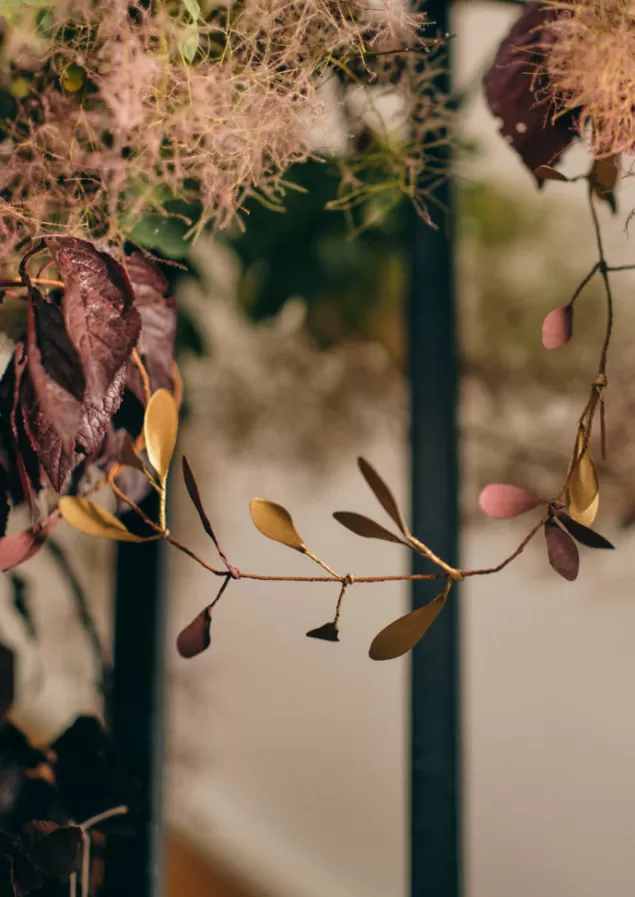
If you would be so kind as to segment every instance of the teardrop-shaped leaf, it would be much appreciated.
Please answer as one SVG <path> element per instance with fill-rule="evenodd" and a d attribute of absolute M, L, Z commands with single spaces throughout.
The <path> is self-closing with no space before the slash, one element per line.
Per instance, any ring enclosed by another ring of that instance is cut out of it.
<path fill-rule="evenodd" d="M 479 505 L 482 511 L 490 517 L 497 519 L 509 519 L 529 511 L 541 504 L 541 499 L 526 490 L 511 484 L 493 483 L 484 487 L 479 496 Z"/>
<path fill-rule="evenodd" d="M 426 605 L 396 620 L 380 632 L 375 638 L 370 646 L 369 655 L 374 661 L 387 660 L 399 657 L 411 650 L 424 636 L 443 608 L 447 597 L 446 593 L 442 593 Z"/>
<path fill-rule="evenodd" d="M 570 535 L 566 532 L 553 520 L 549 520 L 545 525 L 545 532 L 549 561 L 553 569 L 568 581 L 573 581 L 577 578 L 579 570 L 579 555 L 577 547 Z"/>
<path fill-rule="evenodd" d="M 536 177 L 542 180 L 548 180 L 564 182 L 568 182 L 569 179 L 560 171 L 548 165 L 540 165 L 535 172 Z"/>
<path fill-rule="evenodd" d="M 614 546 L 604 537 L 592 529 L 576 521 L 564 512 L 559 512 L 558 518 L 572 536 L 580 543 L 588 547 L 598 549 L 614 549 Z"/>
<path fill-rule="evenodd" d="M 4 572 L 12 569 L 29 560 L 40 551 L 49 535 L 59 523 L 61 517 L 57 511 L 53 511 L 45 521 L 37 528 L 28 530 L 0 538 L 0 570 Z"/>
<path fill-rule="evenodd" d="M 593 187 L 595 193 L 601 198 L 606 199 L 607 194 L 612 193 L 616 186 L 620 172 L 620 155 L 614 155 L 595 159 L 589 175 L 589 179 Z"/>
<path fill-rule="evenodd" d="M 102 507 L 85 498 L 64 496 L 59 499 L 59 508 L 62 518 L 77 530 L 89 535 L 115 540 L 139 543 L 147 540 L 130 532 L 119 519 Z"/>
<path fill-rule="evenodd" d="M 144 433 L 146 448 L 150 462 L 162 481 L 166 479 L 170 463 L 174 450 L 178 433 L 178 413 L 176 404 L 172 395 L 166 389 L 160 389 L 153 394 L 146 408 L 144 420 Z"/>
<path fill-rule="evenodd" d="M 571 340 L 573 332 L 573 310 L 571 306 L 567 305 L 552 310 L 546 317 L 543 323 L 542 334 L 542 341 L 545 348 L 551 350 L 564 346 Z"/>
<path fill-rule="evenodd" d="M 599 505 L 599 481 L 589 446 L 587 445 L 586 449 L 576 465 L 568 486 L 568 511 L 571 517 L 585 526 L 591 526 L 596 518 Z M 572 466 L 583 442 L 583 436 L 579 435 L 576 445 L 576 452 L 572 461 Z"/>
<path fill-rule="evenodd" d="M 120 463 L 145 473 L 145 469 L 142 461 L 136 453 L 130 436 L 127 432 L 125 433 L 119 458 Z"/>
<path fill-rule="evenodd" d="M 182 456 L 182 467 L 184 480 L 189 496 L 197 511 L 202 524 L 205 531 L 216 544 L 216 538 L 214 533 L 208 516 L 204 508 L 197 483 L 190 465 L 186 457 Z"/>
<path fill-rule="evenodd" d="M 254 498 L 250 503 L 250 512 L 255 526 L 265 536 L 275 541 L 302 552 L 306 552 L 306 546 L 295 528 L 291 515 L 283 506 L 262 498 Z"/>
<path fill-rule="evenodd" d="M 188 659 L 196 656 L 204 651 L 210 646 L 211 640 L 210 630 L 212 613 L 210 608 L 206 607 L 198 614 L 190 624 L 181 631 L 177 638 L 177 650 L 182 657 Z"/>
<path fill-rule="evenodd" d="M 367 538 L 371 538 L 404 545 L 405 543 L 398 537 L 373 520 L 355 512 L 336 512 L 332 515 L 339 523 L 357 535 Z"/>
<path fill-rule="evenodd" d="M 331 621 L 317 628 L 313 629 L 306 633 L 306 637 L 334 642 L 339 642 L 339 631 L 335 623 Z"/>
<path fill-rule="evenodd" d="M 395 499 L 390 489 L 369 462 L 360 456 L 358 459 L 358 465 L 365 480 L 384 509 L 396 524 L 404 535 L 408 536 L 409 532 L 405 523 L 403 516 Z"/>

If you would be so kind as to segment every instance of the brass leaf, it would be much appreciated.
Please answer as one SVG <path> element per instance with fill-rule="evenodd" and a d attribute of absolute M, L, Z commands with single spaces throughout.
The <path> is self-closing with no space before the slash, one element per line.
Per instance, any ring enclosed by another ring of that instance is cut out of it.
<path fill-rule="evenodd" d="M 445 605 L 448 591 L 445 591 L 423 607 L 416 610 L 396 620 L 380 632 L 375 638 L 370 646 L 369 655 L 371 659 L 378 661 L 393 659 L 401 656 L 409 651 L 422 639 Z"/>
<path fill-rule="evenodd" d="M 371 538 L 404 545 L 405 543 L 398 537 L 373 520 L 355 512 L 336 512 L 332 515 L 339 523 L 357 535 L 367 538 Z"/>
<path fill-rule="evenodd" d="M 170 463 L 175 447 L 178 431 L 178 413 L 175 401 L 171 394 L 165 389 L 160 389 L 152 395 L 145 411 L 144 424 L 144 434 L 149 460 L 162 482 L 166 479 Z"/>
<path fill-rule="evenodd" d="M 390 489 L 369 462 L 360 456 L 358 459 L 358 465 L 365 480 L 384 509 L 397 525 L 404 535 L 409 536 L 409 532 L 398 505 Z"/>
<path fill-rule="evenodd" d="M 588 445 L 576 466 L 568 487 L 568 512 L 572 518 L 583 525 L 588 527 L 592 526 L 597 514 L 599 503 L 599 483 L 596 469 L 594 464 L 589 446 Z M 576 443 L 576 447 L 571 466 L 574 464 L 583 443 L 584 435 L 581 431 Z"/>
<path fill-rule="evenodd" d="M 84 498 L 65 496 L 59 499 L 59 510 L 63 519 L 77 530 L 89 535 L 121 541 L 140 543 L 147 540 L 132 533 L 112 514 L 100 506 Z"/>
<path fill-rule="evenodd" d="M 291 515 L 283 506 L 262 498 L 254 498 L 250 503 L 250 510 L 253 522 L 256 527 L 262 534 L 271 539 L 301 552 L 306 552 L 306 546 L 295 528 Z"/>
<path fill-rule="evenodd" d="M 535 175 L 543 180 L 551 180 L 565 182 L 569 180 L 562 172 L 548 165 L 541 165 L 534 171 Z"/>
<path fill-rule="evenodd" d="M 594 191 L 600 198 L 604 198 L 615 189 L 620 173 L 620 155 L 614 155 L 595 159 L 589 175 L 589 179 L 593 185 Z"/>

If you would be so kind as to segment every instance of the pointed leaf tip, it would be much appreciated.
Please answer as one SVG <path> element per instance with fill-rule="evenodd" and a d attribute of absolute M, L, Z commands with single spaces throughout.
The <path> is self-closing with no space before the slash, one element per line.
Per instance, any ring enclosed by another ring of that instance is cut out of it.
<path fill-rule="evenodd" d="M 413 648 L 424 636 L 443 608 L 447 597 L 447 593 L 442 593 L 426 605 L 396 620 L 380 632 L 374 639 L 370 647 L 369 655 L 372 660 L 380 661 L 398 658 Z"/>
<path fill-rule="evenodd" d="M 579 523 L 587 527 L 591 527 L 597 515 L 599 505 L 599 483 L 598 476 L 588 444 L 586 449 L 577 462 L 568 487 L 568 514 Z M 569 470 L 575 463 L 584 440 L 584 434 L 581 430 L 578 437 Z"/>
<path fill-rule="evenodd" d="M 402 545 L 406 544 L 398 537 L 373 520 L 355 512 L 339 512 L 334 512 L 333 517 L 342 525 L 349 530 L 357 535 L 367 538 L 377 539 Z"/>
<path fill-rule="evenodd" d="M 573 537 L 581 544 L 594 549 L 614 549 L 614 545 L 601 535 L 594 530 L 580 523 L 572 518 L 566 513 L 561 511 L 557 514 L 559 520 Z"/>
<path fill-rule="evenodd" d="M 408 536 L 408 530 L 404 518 L 398 505 L 390 489 L 371 464 L 362 457 L 358 457 L 358 465 L 361 473 L 377 499 L 387 513 L 396 524 L 404 535 Z"/>
<path fill-rule="evenodd" d="M 150 462 L 162 481 L 166 479 L 170 463 L 174 450 L 178 433 L 178 412 L 176 403 L 171 393 L 164 389 L 160 389 L 152 395 L 145 411 L 144 424 L 144 433 L 146 448 Z"/>
<path fill-rule="evenodd" d="M 570 535 L 566 532 L 553 520 L 549 520 L 545 525 L 545 534 L 547 545 L 549 561 L 553 569 L 568 581 L 576 581 L 579 570 L 579 553 L 576 545 Z"/>
<path fill-rule="evenodd" d="M 540 165 L 535 171 L 534 173 L 536 177 L 543 181 L 548 180 L 564 182 L 568 182 L 569 179 L 560 171 L 548 165 Z"/>
<path fill-rule="evenodd" d="M 256 527 L 262 534 L 271 539 L 301 552 L 306 552 L 306 546 L 296 529 L 290 514 L 284 507 L 274 502 L 260 498 L 254 498 L 250 503 L 250 510 L 253 522 Z"/>
<path fill-rule="evenodd" d="M 334 642 L 339 642 L 339 632 L 335 622 L 329 622 L 317 628 L 313 629 L 306 633 L 306 637 Z"/>
<path fill-rule="evenodd" d="M 565 345 L 571 340 L 573 332 L 573 309 L 567 305 L 552 310 L 546 317 L 543 323 L 542 334 L 542 339 L 543 345 L 546 349 L 551 350 L 556 349 Z"/>
<path fill-rule="evenodd" d="M 492 483 L 484 487 L 479 496 L 479 505 L 482 511 L 491 518 L 500 519 L 507 519 L 515 517 L 531 510 L 541 504 L 541 499 L 526 490 L 511 484 Z"/>
<path fill-rule="evenodd" d="M 211 643 L 211 635 L 210 630 L 212 613 L 210 608 L 206 607 L 198 614 L 190 624 L 181 631 L 177 638 L 177 649 L 181 657 L 188 659 L 193 658 L 207 649 Z"/>
<path fill-rule="evenodd" d="M 77 530 L 89 535 L 113 540 L 139 543 L 147 540 L 130 532 L 119 519 L 102 507 L 85 498 L 62 496 L 59 501 L 59 510 L 63 519 Z"/>

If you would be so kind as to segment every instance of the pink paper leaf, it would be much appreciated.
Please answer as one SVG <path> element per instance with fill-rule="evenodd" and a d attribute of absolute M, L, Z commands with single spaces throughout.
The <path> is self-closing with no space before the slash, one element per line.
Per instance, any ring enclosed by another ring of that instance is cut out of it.
<path fill-rule="evenodd" d="M 557 308 L 551 311 L 546 317 L 543 324 L 542 335 L 542 340 L 544 347 L 551 350 L 565 345 L 571 340 L 573 329 L 573 309 L 568 305 Z"/>
<path fill-rule="evenodd" d="M 481 492 L 479 498 L 479 505 L 483 512 L 490 517 L 498 519 L 505 519 L 512 518 L 531 510 L 541 504 L 542 500 L 533 494 L 519 487 L 508 484 L 493 484 L 486 486 Z"/>

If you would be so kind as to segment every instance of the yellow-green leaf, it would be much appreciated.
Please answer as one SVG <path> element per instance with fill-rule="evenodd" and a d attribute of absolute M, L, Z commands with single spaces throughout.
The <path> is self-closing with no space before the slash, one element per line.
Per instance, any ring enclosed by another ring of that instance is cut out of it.
<path fill-rule="evenodd" d="M 144 425 L 144 434 L 146 446 L 150 462 L 162 481 L 166 479 L 171 459 L 175 448 L 178 431 L 178 411 L 174 398 L 166 389 L 160 389 L 152 395 L 145 412 Z"/>
<path fill-rule="evenodd" d="M 585 526 L 592 526 L 597 514 L 599 503 L 599 483 L 596 469 L 594 464 L 588 444 L 576 467 L 570 481 L 568 491 L 568 512 L 573 519 Z M 583 442 L 583 434 L 577 440 L 575 453 L 572 465 Z"/>
<path fill-rule="evenodd" d="M 306 552 L 306 545 L 295 528 L 291 515 L 283 506 L 262 498 L 254 498 L 250 503 L 250 512 L 255 526 L 264 536 L 302 552 Z"/>
<path fill-rule="evenodd" d="M 393 495 L 390 489 L 369 462 L 361 457 L 358 460 L 358 465 L 365 480 L 384 509 L 397 525 L 403 534 L 407 536 L 409 535 L 403 516 Z"/>
<path fill-rule="evenodd" d="M 86 534 L 118 541 L 134 542 L 139 543 L 147 540 L 132 533 L 113 515 L 102 507 L 85 498 L 65 496 L 59 499 L 59 508 L 62 518 L 76 529 Z"/>
<path fill-rule="evenodd" d="M 447 592 L 445 591 L 428 604 L 396 620 L 380 632 L 375 638 L 370 646 L 369 655 L 372 660 L 380 661 L 394 659 L 403 655 L 413 648 L 424 636 L 443 608 L 447 597 Z"/>
<path fill-rule="evenodd" d="M 84 86 L 86 79 L 86 73 L 83 68 L 75 64 L 70 64 L 62 74 L 60 79 L 62 86 L 66 92 L 73 93 L 80 91 Z"/>

